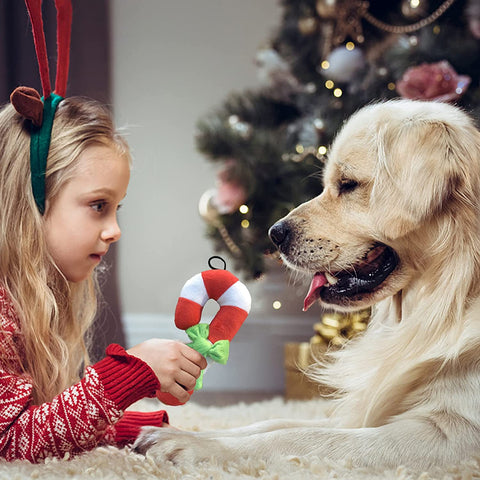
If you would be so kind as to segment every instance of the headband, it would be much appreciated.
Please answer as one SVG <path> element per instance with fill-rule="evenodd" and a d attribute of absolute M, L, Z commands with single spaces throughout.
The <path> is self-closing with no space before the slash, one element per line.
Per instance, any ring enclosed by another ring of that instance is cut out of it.
<path fill-rule="evenodd" d="M 42 0 L 25 0 L 31 23 L 43 94 L 43 98 L 35 89 L 28 87 L 18 87 L 11 93 L 10 100 L 16 111 L 31 122 L 30 162 L 32 191 L 38 209 L 43 216 L 45 209 L 45 175 L 54 117 L 58 105 L 65 96 L 67 83 L 69 63 L 72 14 L 72 7 L 71 0 L 54 0 L 57 13 L 57 67 L 55 85 L 55 92 L 51 88 L 48 61 L 41 7 Z"/>

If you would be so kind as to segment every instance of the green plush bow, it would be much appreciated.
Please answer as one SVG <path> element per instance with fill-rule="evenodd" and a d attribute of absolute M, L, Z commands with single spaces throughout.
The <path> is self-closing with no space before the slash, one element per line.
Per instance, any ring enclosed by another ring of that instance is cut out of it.
<path fill-rule="evenodd" d="M 213 344 L 208 338 L 209 334 L 209 324 L 200 323 L 186 329 L 186 333 L 192 342 L 187 345 L 199 352 L 204 356 L 210 358 L 216 362 L 222 364 L 226 364 L 229 356 L 229 348 L 230 342 L 227 340 L 219 340 Z M 201 389 L 203 385 L 203 377 L 204 371 L 202 371 L 195 385 L 195 390 Z"/>

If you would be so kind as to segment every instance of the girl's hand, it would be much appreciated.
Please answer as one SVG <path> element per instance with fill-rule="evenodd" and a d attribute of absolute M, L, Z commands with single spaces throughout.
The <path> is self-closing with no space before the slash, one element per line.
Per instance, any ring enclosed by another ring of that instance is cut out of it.
<path fill-rule="evenodd" d="M 202 370 L 206 368 L 207 364 L 206 359 L 199 353 L 181 342 L 171 340 L 157 339 L 150 339 L 131 348 L 126 352 L 146 362 L 152 369 L 156 375 L 160 383 L 161 387 L 160 391 L 169 393 L 183 403 L 187 402 L 191 396 L 187 393 L 193 389 Z"/>

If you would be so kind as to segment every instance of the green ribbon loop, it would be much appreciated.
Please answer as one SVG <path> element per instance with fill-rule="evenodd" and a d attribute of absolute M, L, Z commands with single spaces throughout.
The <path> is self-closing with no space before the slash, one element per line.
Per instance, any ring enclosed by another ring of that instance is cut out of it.
<path fill-rule="evenodd" d="M 210 358 L 216 362 L 222 364 L 226 364 L 228 360 L 230 342 L 227 340 L 220 340 L 212 344 L 212 342 L 208 339 L 209 331 L 209 324 L 200 323 L 187 329 L 186 332 L 191 341 L 188 345 L 206 357 Z M 204 371 L 202 371 L 196 383 L 195 390 L 201 389 L 203 385 L 203 377 Z"/>

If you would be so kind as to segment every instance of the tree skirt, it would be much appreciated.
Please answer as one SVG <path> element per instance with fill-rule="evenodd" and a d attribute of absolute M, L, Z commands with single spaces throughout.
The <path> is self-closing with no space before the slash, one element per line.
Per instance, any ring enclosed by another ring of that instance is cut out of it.
<path fill-rule="evenodd" d="M 320 459 L 300 458 L 279 458 L 270 464 L 263 461 L 252 459 L 240 459 L 224 464 L 174 465 L 170 463 L 164 464 L 157 462 L 154 455 L 141 456 L 126 448 L 121 450 L 111 447 L 103 447 L 68 460 L 51 460 L 43 464 L 34 465 L 22 460 L 10 463 L 0 461 L 0 480 L 35 479 L 61 480 L 70 479 L 114 480 L 125 479 L 131 480 L 170 479 L 192 480 L 197 479 L 219 480 L 230 479 L 300 480 L 321 479 L 369 480 L 384 479 L 409 480 L 413 479 L 424 480 L 442 479 L 447 480 L 467 480 L 480 478 L 480 457 L 442 470 L 419 473 L 400 466 L 396 469 L 377 471 L 370 469 L 351 468 L 347 461 L 339 464 Z M 250 404 L 241 403 L 226 407 L 206 407 L 195 404 L 194 400 L 183 406 L 169 408 L 169 414 L 172 425 L 182 429 L 195 431 L 239 426 L 270 418 L 285 418 L 308 419 L 321 418 L 328 403 L 321 400 L 299 401 L 285 401 L 279 397 L 272 400 Z M 155 400 L 144 400 L 133 406 L 137 410 L 151 411 L 159 409 L 159 403 Z"/>

